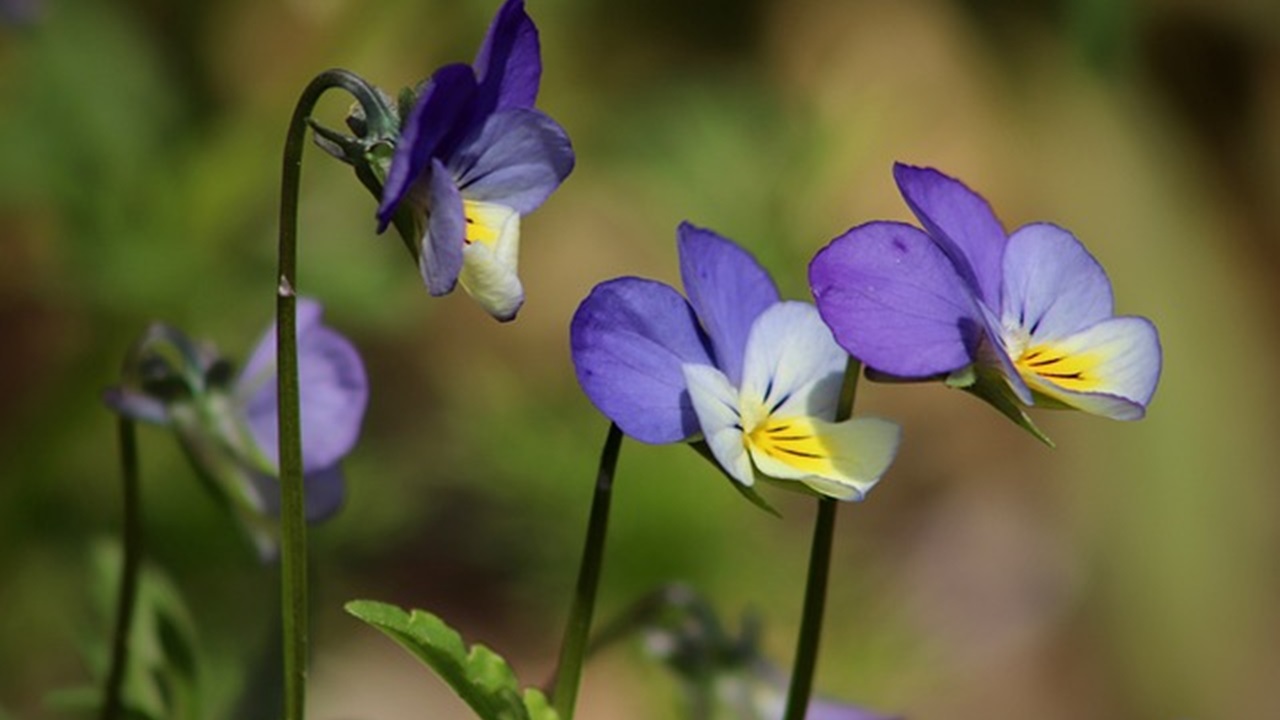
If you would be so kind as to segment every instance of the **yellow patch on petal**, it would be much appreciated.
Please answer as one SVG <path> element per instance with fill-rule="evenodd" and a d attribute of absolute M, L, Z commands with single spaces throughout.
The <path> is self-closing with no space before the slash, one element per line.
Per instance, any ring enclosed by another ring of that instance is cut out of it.
<path fill-rule="evenodd" d="M 470 243 L 477 242 L 492 247 L 496 244 L 503 234 L 506 224 L 511 218 L 513 214 L 510 209 L 490 203 L 468 200 L 463 201 L 465 224 L 465 242 Z"/>
<path fill-rule="evenodd" d="M 766 456 L 795 470 L 798 475 L 830 476 L 834 471 L 831 452 L 811 418 L 804 417 L 782 418 L 768 417 L 745 434 L 744 439 L 749 450 Z"/>
<path fill-rule="evenodd" d="M 1069 354 L 1051 345 L 1041 345 L 1027 348 L 1015 361 L 1015 366 L 1022 377 L 1032 383 L 1037 379 L 1066 390 L 1076 392 L 1089 392 L 1097 390 L 1102 384 L 1102 379 L 1097 372 L 1102 359 L 1097 353 L 1085 353 Z"/>

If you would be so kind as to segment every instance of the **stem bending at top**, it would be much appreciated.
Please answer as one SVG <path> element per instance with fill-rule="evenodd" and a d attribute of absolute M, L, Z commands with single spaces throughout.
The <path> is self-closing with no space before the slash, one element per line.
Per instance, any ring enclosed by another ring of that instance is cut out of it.
<path fill-rule="evenodd" d="M 288 128 L 283 156 L 279 226 L 277 293 L 276 297 L 279 424 L 279 469 L 281 489 L 281 579 L 283 628 L 284 720 L 303 720 L 305 713 L 305 690 L 307 669 L 308 619 L 306 576 L 306 526 L 301 441 L 297 347 L 296 304 L 297 216 L 303 147 L 310 117 L 320 97 L 328 90 L 336 88 L 348 91 L 363 107 L 367 117 L 373 117 L 381 103 L 376 90 L 362 79 L 347 70 L 333 69 L 319 74 L 309 83 L 300 96 Z"/>

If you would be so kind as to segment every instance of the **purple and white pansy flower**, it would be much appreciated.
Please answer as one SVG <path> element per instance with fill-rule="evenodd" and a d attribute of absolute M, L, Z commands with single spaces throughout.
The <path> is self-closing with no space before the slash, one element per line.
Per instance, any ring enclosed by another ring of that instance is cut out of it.
<path fill-rule="evenodd" d="M 1031 223 L 1008 235 L 984 199 L 957 180 L 932 169 L 897 164 L 893 171 L 900 191 L 924 229 L 897 222 L 871 222 L 849 230 L 818 253 L 810 265 L 810 283 L 818 308 L 840 345 L 875 371 L 902 378 L 927 379 L 949 375 L 954 385 L 966 386 L 1033 430 L 1017 405 L 1073 408 L 1123 421 L 1142 418 L 1155 390 L 1161 369 L 1161 350 L 1157 330 L 1146 317 L 1114 316 L 1111 283 L 1100 264 L 1069 231 L 1050 223 Z"/>
<path fill-rule="evenodd" d="M 513 319 L 524 301 L 523 289 L 517 273 L 520 218 L 540 206 L 572 171 L 574 156 L 568 136 L 556 122 L 534 107 L 542 71 L 537 29 L 525 11 L 523 0 L 507 0 L 496 14 L 473 65 L 453 64 L 441 68 L 426 82 L 405 122 L 387 171 L 378 213 L 380 233 L 407 207 L 417 239 L 416 255 L 423 279 L 431 295 L 445 295 L 460 283 L 492 316 L 502 321 Z"/>
<path fill-rule="evenodd" d="M 838 499 L 861 499 L 890 466 L 900 439 L 899 425 L 876 418 L 835 419 L 847 355 L 839 347 L 811 304 L 783 301 L 768 274 L 745 250 L 717 234 L 685 223 L 678 230 L 677 246 L 686 298 L 664 283 L 633 277 L 619 278 L 597 285 L 576 312 L 571 327 L 572 354 L 579 382 L 594 405 L 632 438 L 651 444 L 703 440 L 725 473 L 746 489 L 759 478 L 781 481 Z"/>
<path fill-rule="evenodd" d="M 108 389 L 103 397 L 108 406 L 125 417 L 173 428 L 195 468 L 220 498 L 233 510 L 265 558 L 275 554 L 274 519 L 279 513 L 278 417 L 275 325 L 262 336 L 241 372 L 232 377 L 229 363 L 208 345 L 194 342 L 175 327 L 153 324 L 131 353 L 124 384 Z M 338 511 L 345 497 L 345 485 L 341 463 L 358 439 L 369 394 L 365 366 L 351 341 L 322 323 L 322 306 L 314 300 L 299 298 L 297 306 L 297 330 L 303 467 L 308 521 L 321 521 Z"/>

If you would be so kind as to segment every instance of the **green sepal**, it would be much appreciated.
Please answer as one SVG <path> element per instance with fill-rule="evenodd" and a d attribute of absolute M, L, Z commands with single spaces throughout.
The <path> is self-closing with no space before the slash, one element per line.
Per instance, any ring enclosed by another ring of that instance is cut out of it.
<path fill-rule="evenodd" d="M 752 486 L 746 486 L 742 484 L 726 472 L 714 455 L 704 439 L 688 443 L 691 448 L 710 463 L 721 474 L 738 493 L 758 508 L 775 517 L 780 518 L 783 516 Z M 770 479 L 756 473 L 757 478 Z"/>
<path fill-rule="evenodd" d="M 354 600 L 344 606 L 348 613 L 380 630 L 424 663 L 452 688 L 458 696 L 484 720 L 559 720 L 557 715 L 541 692 L 535 689 L 521 691 L 516 675 L 503 658 L 485 646 L 477 644 L 467 648 L 460 635 L 437 616 L 422 610 L 406 611 L 393 605 L 370 600 Z"/>
<path fill-rule="evenodd" d="M 978 379 L 978 375 L 974 365 L 970 364 L 947 375 L 944 382 L 948 387 L 959 389 L 966 389 L 974 385 Z"/>
<path fill-rule="evenodd" d="M 1025 430 L 1049 447 L 1056 447 L 1054 443 L 1044 432 L 1040 430 L 1026 413 L 1021 403 L 1013 393 L 1004 377 L 997 372 L 978 370 L 974 372 L 975 380 L 966 386 L 958 386 L 965 391 L 986 402 L 1011 420 L 1019 427 Z"/>

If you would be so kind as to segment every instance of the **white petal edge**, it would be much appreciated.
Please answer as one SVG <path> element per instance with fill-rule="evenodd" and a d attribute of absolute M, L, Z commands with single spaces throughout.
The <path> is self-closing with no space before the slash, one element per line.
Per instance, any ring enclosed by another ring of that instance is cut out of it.
<path fill-rule="evenodd" d="M 713 454 L 723 469 L 741 485 L 752 486 L 755 479 L 750 457 L 746 451 L 739 413 L 739 396 L 724 373 L 714 367 L 698 364 L 684 364 L 682 368 L 690 398 L 705 439 Z"/>

